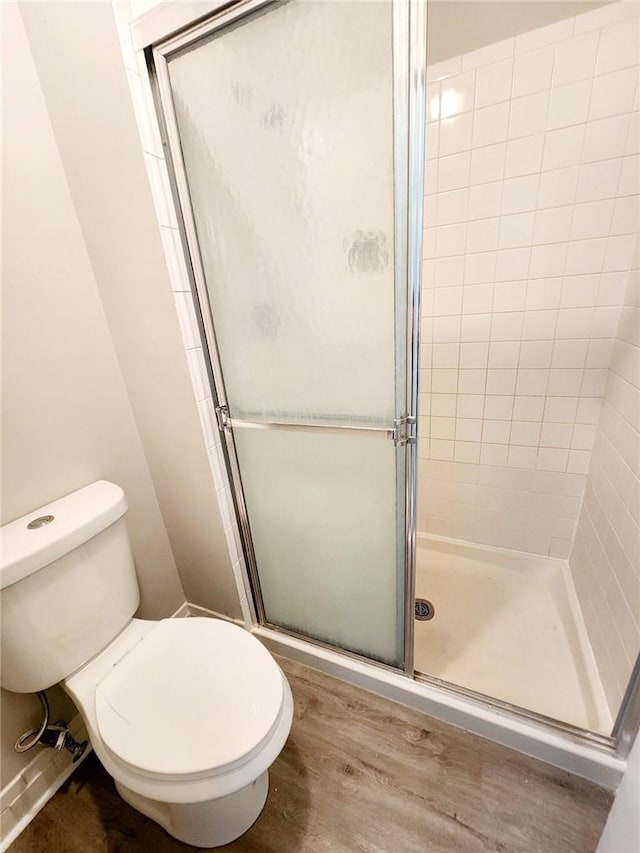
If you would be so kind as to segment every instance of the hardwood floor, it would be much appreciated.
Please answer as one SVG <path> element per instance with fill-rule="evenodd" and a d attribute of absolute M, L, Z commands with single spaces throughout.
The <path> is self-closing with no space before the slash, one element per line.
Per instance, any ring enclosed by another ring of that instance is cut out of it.
<path fill-rule="evenodd" d="M 482 851 L 512 853 L 590 853 L 595 850 L 612 798 L 610 793 L 589 782 L 299 664 L 279 658 L 296 698 L 294 722 L 289 742 L 270 771 L 270 793 L 262 815 L 247 834 L 222 850 L 232 853 L 424 853 L 478 853 Z M 192 849 L 169 837 L 160 827 L 125 804 L 116 793 L 110 778 L 92 754 L 9 849 L 11 853 L 157 853 Z"/>

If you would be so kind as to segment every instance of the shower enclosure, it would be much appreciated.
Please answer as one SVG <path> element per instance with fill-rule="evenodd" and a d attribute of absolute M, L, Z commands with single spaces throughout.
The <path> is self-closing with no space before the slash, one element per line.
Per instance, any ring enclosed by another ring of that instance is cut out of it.
<path fill-rule="evenodd" d="M 636 428 L 635 390 L 621 402 L 627 385 L 639 385 L 631 360 L 637 353 L 637 281 L 631 276 L 637 151 L 633 128 L 638 69 L 624 36 L 631 17 L 624 2 L 571 18 L 552 11 L 526 12 L 533 20 L 492 38 L 490 26 L 457 28 L 458 3 L 434 2 L 427 49 L 426 3 L 420 0 L 365 2 L 247 0 L 231 4 L 209 3 L 211 14 L 188 26 L 138 26 L 160 121 L 179 226 L 197 303 L 242 548 L 255 630 L 272 646 L 317 659 L 361 682 L 460 721 L 491 718 L 494 732 L 502 725 L 585 752 L 595 764 L 623 756 L 640 720 L 638 668 L 617 666 L 615 692 L 597 639 L 597 575 L 611 602 L 605 568 L 616 525 L 595 530 L 603 512 L 600 490 L 611 480 L 611 450 L 623 429 Z M 635 525 L 638 469 L 632 436 L 626 436 L 624 489 Z M 562 680 L 593 699 L 593 711 L 582 716 L 557 698 Z M 415 624 L 415 594 L 433 601 L 435 618 Z M 632 646 L 638 604 L 630 597 L 625 637 Z M 615 129 L 624 139 L 613 154 L 606 142 Z M 617 505 L 607 492 L 605 511 Z"/>

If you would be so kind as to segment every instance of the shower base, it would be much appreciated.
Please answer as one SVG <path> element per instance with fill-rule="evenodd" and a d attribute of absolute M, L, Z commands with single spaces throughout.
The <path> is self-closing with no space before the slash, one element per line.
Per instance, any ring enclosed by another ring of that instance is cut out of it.
<path fill-rule="evenodd" d="M 612 722 L 566 561 L 418 534 L 416 578 L 416 596 L 429 599 L 436 609 L 433 620 L 415 622 L 415 669 L 420 672 L 543 715 L 604 734 L 610 734 Z"/>

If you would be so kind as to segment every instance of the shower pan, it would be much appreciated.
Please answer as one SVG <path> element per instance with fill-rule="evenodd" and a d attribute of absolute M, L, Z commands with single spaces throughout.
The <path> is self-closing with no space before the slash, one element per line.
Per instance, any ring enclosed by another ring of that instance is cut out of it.
<path fill-rule="evenodd" d="M 416 584 L 417 518 L 419 424 L 419 379 L 428 380 L 430 343 L 419 356 L 422 281 L 423 235 L 424 170 L 427 91 L 426 3 L 421 0 L 382 0 L 377 3 L 253 0 L 228 4 L 214 1 L 200 5 L 201 19 L 189 23 L 189 10 L 151 11 L 133 26 L 134 42 L 145 51 L 184 250 L 195 298 L 244 559 L 244 579 L 255 631 L 271 649 L 294 657 L 607 784 L 614 785 L 640 718 L 637 665 L 610 736 L 428 672 L 415 660 L 416 594 L 422 596 L 420 630 L 432 631 L 448 617 L 427 574 Z"/>

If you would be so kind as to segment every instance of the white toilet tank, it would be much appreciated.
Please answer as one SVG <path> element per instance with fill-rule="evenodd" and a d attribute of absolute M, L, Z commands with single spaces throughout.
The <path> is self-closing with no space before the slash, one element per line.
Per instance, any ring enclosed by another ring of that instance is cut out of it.
<path fill-rule="evenodd" d="M 128 508 L 122 488 L 107 481 L 97 481 L 0 528 L 1 652 L 0 684 L 2 688 L 19 693 L 42 691 L 69 675 L 109 644 L 130 621 L 139 604 L 139 592 L 133 559 L 123 516 Z"/>

